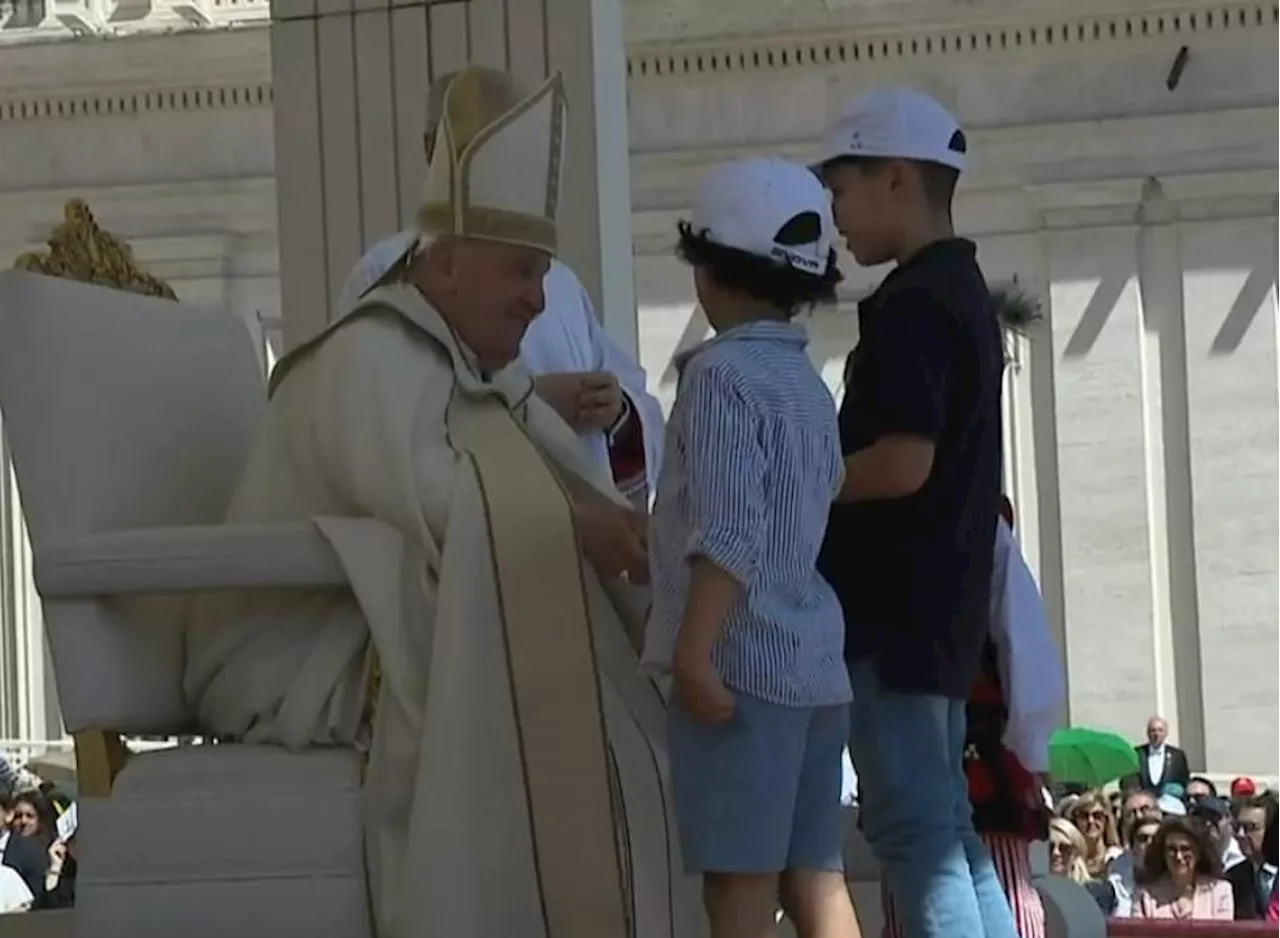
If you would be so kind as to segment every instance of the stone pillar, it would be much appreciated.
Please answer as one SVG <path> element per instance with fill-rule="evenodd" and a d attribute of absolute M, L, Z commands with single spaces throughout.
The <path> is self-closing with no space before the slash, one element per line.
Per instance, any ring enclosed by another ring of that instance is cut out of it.
<path fill-rule="evenodd" d="M 1036 274 L 1030 283 L 1045 318 L 1042 328 L 1034 330 L 1025 348 L 1027 378 L 1019 383 L 1020 403 L 1025 414 L 1028 432 L 1019 442 L 1026 448 L 1021 460 L 1023 472 L 1019 480 L 1019 498 L 1034 511 L 1023 508 L 1019 513 L 1023 541 L 1034 561 L 1047 615 L 1059 648 L 1067 662 L 1066 587 L 1062 532 L 1061 484 L 1059 471 L 1056 393 L 1051 276 L 1045 233 L 1042 229 L 1033 235 L 1037 259 Z M 1068 667 L 1065 673 L 1067 694 L 1065 718 L 1069 721 L 1071 713 L 1070 672 Z"/>
<path fill-rule="evenodd" d="M 271 32 L 282 305 L 285 345 L 290 348 L 314 334 L 333 318 L 337 293 L 355 261 L 371 244 L 411 224 L 426 173 L 422 137 L 428 87 L 432 77 L 474 63 L 504 68 L 532 82 L 557 69 L 564 74 L 569 99 L 568 152 L 561 215 L 563 258 L 586 284 L 614 335 L 628 348 L 635 350 L 635 308 L 631 275 L 629 174 L 621 0 L 468 0 L 449 2 L 386 0 L 273 0 Z"/>
<path fill-rule="evenodd" d="M 35 589 L 32 571 L 32 554 L 8 447 L 0 438 L 0 738 L 28 741 L 58 740 L 63 737 L 52 664 L 45 635 L 41 602 Z"/>
<path fill-rule="evenodd" d="M 1140 359 L 1142 379 L 1144 447 L 1147 475 L 1148 531 L 1152 573 L 1153 645 L 1157 711 L 1168 720 L 1171 737 L 1185 750 L 1193 769 L 1204 769 L 1206 756 L 1192 482 L 1182 253 L 1176 213 L 1154 177 L 1144 186 L 1139 213 L 1137 264 L 1141 310 Z"/>

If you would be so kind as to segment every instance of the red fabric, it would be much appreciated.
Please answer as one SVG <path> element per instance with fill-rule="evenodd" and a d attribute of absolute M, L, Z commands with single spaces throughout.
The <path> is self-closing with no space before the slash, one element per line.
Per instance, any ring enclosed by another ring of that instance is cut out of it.
<path fill-rule="evenodd" d="M 967 736 L 963 762 L 975 828 L 981 834 L 1014 836 L 1024 841 L 1047 839 L 1048 813 L 1043 801 L 1039 779 L 1023 767 L 1014 754 L 1003 745 L 1002 738 L 1008 719 L 993 646 L 988 645 L 983 662 L 982 671 L 971 692 L 966 708 Z"/>
<path fill-rule="evenodd" d="M 1031 881 L 1027 841 L 1014 837 L 999 835 L 982 835 L 981 839 L 991 852 L 997 876 L 1009 901 L 1019 938 L 1045 938 L 1045 914 L 1039 895 Z M 884 922 L 883 938 L 904 938 L 894 902 L 883 880 L 881 893 Z"/>
<path fill-rule="evenodd" d="M 1280 922 L 1280 905 L 1278 905 L 1278 893 L 1274 888 L 1266 909 L 1265 918 L 1267 922 Z"/>
<path fill-rule="evenodd" d="M 609 436 L 609 455 L 613 478 L 620 491 L 629 496 L 635 488 L 643 486 L 646 478 L 646 458 L 642 423 L 636 409 L 628 401 L 626 418 Z"/>
<path fill-rule="evenodd" d="M 1230 793 L 1233 798 L 1245 798 L 1254 796 L 1257 792 L 1257 784 L 1252 778 L 1243 776 L 1233 779 L 1230 785 Z"/>

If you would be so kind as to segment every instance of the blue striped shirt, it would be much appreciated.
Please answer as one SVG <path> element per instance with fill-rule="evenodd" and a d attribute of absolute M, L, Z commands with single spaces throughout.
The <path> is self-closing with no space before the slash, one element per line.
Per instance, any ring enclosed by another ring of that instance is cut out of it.
<path fill-rule="evenodd" d="M 667 672 L 684 615 L 692 559 L 701 555 L 742 584 L 713 652 L 713 661 L 724 683 L 737 691 L 781 705 L 812 706 L 844 703 L 852 699 L 843 654 L 843 617 L 837 597 L 815 566 L 833 498 L 844 476 L 834 401 L 805 354 L 806 335 L 797 325 L 761 320 L 730 329 L 682 357 L 677 395 L 667 429 L 665 453 L 650 524 L 650 568 L 654 595 L 642 662 L 649 672 Z"/>

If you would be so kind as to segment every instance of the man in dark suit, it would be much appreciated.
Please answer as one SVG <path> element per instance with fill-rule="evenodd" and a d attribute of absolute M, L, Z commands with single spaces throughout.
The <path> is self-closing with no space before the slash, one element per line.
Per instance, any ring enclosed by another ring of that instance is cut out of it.
<path fill-rule="evenodd" d="M 1167 725 L 1164 719 L 1156 716 L 1149 720 L 1146 731 L 1148 743 L 1135 747 L 1139 758 L 1138 784 L 1143 790 L 1158 791 L 1164 784 L 1177 783 L 1185 788 L 1190 779 L 1190 772 L 1185 752 L 1167 743 Z"/>
<path fill-rule="evenodd" d="M 1275 887 L 1277 876 L 1276 858 L 1276 806 L 1274 800 L 1265 796 L 1255 796 L 1238 804 L 1232 824 L 1236 841 L 1243 855 L 1242 861 L 1225 870 L 1224 877 L 1232 884 L 1236 919 L 1264 919 L 1267 903 Z M 1207 799 L 1211 808 L 1219 799 Z"/>

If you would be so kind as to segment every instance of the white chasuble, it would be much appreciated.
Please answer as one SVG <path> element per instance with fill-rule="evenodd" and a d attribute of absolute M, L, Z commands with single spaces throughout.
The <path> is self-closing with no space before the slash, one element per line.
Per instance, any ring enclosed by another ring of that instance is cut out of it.
<path fill-rule="evenodd" d="M 347 569 L 355 595 L 282 593 L 197 605 L 190 629 L 187 686 L 202 720 L 215 733 L 294 746 L 359 742 L 368 636 L 377 648 L 382 670 L 366 780 L 370 899 L 380 938 L 698 938 L 705 933 L 695 885 L 682 872 L 666 783 L 665 708 L 655 687 L 639 674 L 632 630 L 639 626 L 624 587 L 604 585 L 580 555 L 567 493 L 578 490 L 622 502 L 567 428 L 532 392 L 527 376 L 515 368 L 484 381 L 439 315 L 409 286 L 375 289 L 350 315 L 288 359 L 273 380 L 272 405 L 231 512 L 235 521 L 313 517 Z"/>

